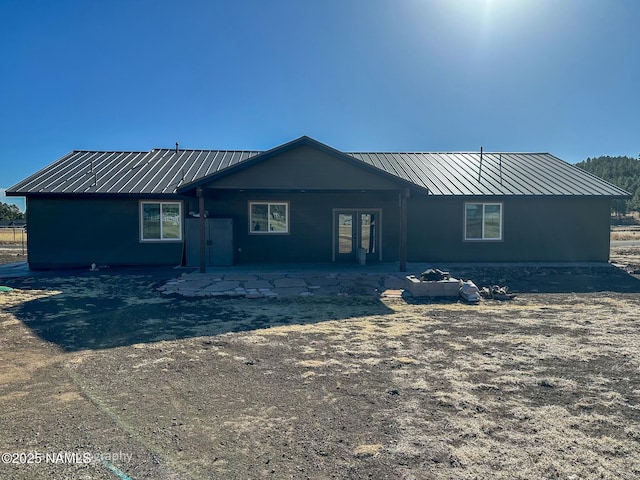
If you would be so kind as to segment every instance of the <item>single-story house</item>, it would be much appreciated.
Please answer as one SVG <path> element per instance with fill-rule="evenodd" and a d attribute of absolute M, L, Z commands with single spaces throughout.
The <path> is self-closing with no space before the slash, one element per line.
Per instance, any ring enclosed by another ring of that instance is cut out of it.
<path fill-rule="evenodd" d="M 0 228 L 25 228 L 26 226 L 26 220 L 22 219 L 16 219 L 14 220 L 0 220 Z"/>
<path fill-rule="evenodd" d="M 210 266 L 270 262 L 397 262 L 402 270 L 408 262 L 541 262 L 608 261 L 609 255 L 610 200 L 629 196 L 627 192 L 547 153 L 401 153 L 345 153 L 305 136 L 267 151 L 156 149 L 147 152 L 73 151 L 9 189 L 6 194 L 27 198 L 28 256 L 31 269 L 41 269 L 98 265 L 165 265 Z"/>

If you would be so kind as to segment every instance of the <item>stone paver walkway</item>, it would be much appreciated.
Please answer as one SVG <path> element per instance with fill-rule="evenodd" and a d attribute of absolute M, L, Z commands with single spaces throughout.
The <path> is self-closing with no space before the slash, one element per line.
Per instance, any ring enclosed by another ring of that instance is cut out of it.
<path fill-rule="evenodd" d="M 401 297 L 404 291 L 407 275 L 417 275 L 434 265 L 422 264 L 411 264 L 406 273 L 399 272 L 395 265 L 378 265 L 374 271 L 360 271 L 356 269 L 343 271 L 322 266 L 299 267 L 274 271 L 272 266 L 267 266 L 262 270 L 254 270 L 247 267 L 200 272 L 184 273 L 178 278 L 170 280 L 159 288 L 163 293 L 197 297 L 230 297 L 263 298 L 301 296 L 323 296 L 358 295 Z M 471 279 L 478 287 L 495 285 L 506 286 L 513 292 L 530 292 L 534 293 L 611 291 L 640 292 L 640 283 L 625 271 L 610 264 L 602 262 L 589 263 L 568 263 L 554 264 L 532 263 L 510 264 L 452 264 L 434 266 L 450 272 L 453 277 L 465 280 Z"/>
<path fill-rule="evenodd" d="M 263 298 L 299 296 L 346 295 L 377 295 L 400 296 L 405 285 L 405 273 L 326 273 L 318 272 L 296 273 L 276 273 L 272 272 L 258 273 L 233 272 L 207 273 L 184 273 L 180 278 L 168 281 L 157 289 L 166 294 L 177 294 L 196 297 L 204 296 L 215 297 L 221 296 L 228 297 Z"/>

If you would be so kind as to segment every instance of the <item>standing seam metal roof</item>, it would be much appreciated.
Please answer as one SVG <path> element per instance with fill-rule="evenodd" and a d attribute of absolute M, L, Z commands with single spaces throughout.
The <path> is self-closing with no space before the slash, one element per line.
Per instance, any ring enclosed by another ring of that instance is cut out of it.
<path fill-rule="evenodd" d="M 365 152 L 343 153 L 336 151 L 335 155 L 344 155 L 424 189 L 433 195 L 483 196 L 534 195 L 561 195 L 627 197 L 627 192 L 547 153 L 483 153 L 481 169 L 479 152 L 432 153 L 422 152 Z M 15 195 L 59 194 L 63 195 L 94 194 L 117 195 L 174 195 L 179 187 L 206 178 L 214 179 L 217 174 L 242 163 L 265 152 L 240 150 L 192 150 L 154 149 L 149 152 L 101 151 L 73 151 L 9 189 L 8 193 Z"/>

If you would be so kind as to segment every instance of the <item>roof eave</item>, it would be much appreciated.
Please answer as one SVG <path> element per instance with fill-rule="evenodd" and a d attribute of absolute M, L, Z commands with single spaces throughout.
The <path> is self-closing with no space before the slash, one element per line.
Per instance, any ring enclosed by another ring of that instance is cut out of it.
<path fill-rule="evenodd" d="M 69 193 L 53 192 L 25 192 L 27 193 L 12 192 L 9 196 L 17 196 L 29 198 L 67 198 L 71 199 L 84 198 L 101 198 L 105 199 L 110 198 L 133 198 L 144 199 L 148 198 L 177 199 L 183 199 L 187 196 L 177 193 L 137 192 L 130 193 L 130 192 L 117 193 L 109 192 L 75 192 Z"/>

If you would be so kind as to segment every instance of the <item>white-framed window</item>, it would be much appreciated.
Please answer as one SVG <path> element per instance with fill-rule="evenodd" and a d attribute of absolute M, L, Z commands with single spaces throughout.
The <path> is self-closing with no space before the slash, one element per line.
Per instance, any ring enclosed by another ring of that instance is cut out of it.
<path fill-rule="evenodd" d="M 498 203 L 469 202 L 464 204 L 464 239 L 473 241 L 478 240 L 492 240 L 490 241 L 502 240 L 503 226 L 503 203 Z"/>
<path fill-rule="evenodd" d="M 140 201 L 140 241 L 182 241 L 182 203 L 174 201 Z"/>
<path fill-rule="evenodd" d="M 289 234 L 289 206 L 288 202 L 271 202 L 257 201 L 255 202 L 249 202 L 249 232 L 252 234 Z"/>

